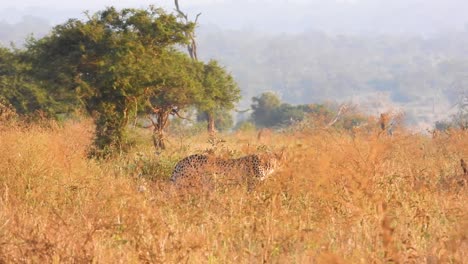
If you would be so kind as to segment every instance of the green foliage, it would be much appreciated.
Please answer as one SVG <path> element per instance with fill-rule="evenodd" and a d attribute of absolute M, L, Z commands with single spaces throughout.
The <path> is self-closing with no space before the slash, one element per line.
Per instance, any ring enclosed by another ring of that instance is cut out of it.
<path fill-rule="evenodd" d="M 252 98 L 253 104 L 252 106 L 253 112 L 251 117 L 256 126 L 261 127 L 286 127 L 298 124 L 304 125 L 302 121 L 316 123 L 320 123 L 324 126 L 334 118 L 337 114 L 337 105 L 323 104 L 293 105 L 281 102 L 277 95 L 270 92 L 261 94 L 259 97 Z M 358 113 L 349 113 L 340 117 L 340 119 L 333 126 L 339 129 L 349 129 L 366 121 L 366 118 Z"/>
<path fill-rule="evenodd" d="M 274 109 L 273 113 L 273 117 L 274 117 L 276 121 L 274 125 L 286 126 L 291 125 L 304 119 L 306 110 L 301 106 L 294 106 L 289 104 L 283 103 L 285 104 L 281 104 L 278 108 Z"/>
<path fill-rule="evenodd" d="M 204 96 L 199 103 L 199 109 L 205 112 L 214 113 L 222 109 L 225 110 L 232 110 L 237 102 L 240 100 L 240 90 L 237 84 L 234 80 L 231 74 L 228 73 L 225 68 L 221 67 L 218 62 L 214 60 L 210 60 L 203 68 L 203 76 L 202 83 Z"/>
<path fill-rule="evenodd" d="M 227 72 L 225 68 L 221 67 L 218 62 L 214 60 L 210 60 L 203 68 L 202 84 L 203 88 L 203 96 L 198 103 L 198 108 L 201 113 L 198 118 L 201 120 L 206 120 L 208 123 L 207 127 L 209 132 L 214 132 L 215 128 L 219 130 L 226 130 L 232 127 L 233 124 L 232 117 L 229 113 L 240 99 L 240 90 L 237 84 L 234 80 L 231 74 Z"/>
<path fill-rule="evenodd" d="M 166 49 L 161 52 L 159 59 L 154 66 L 159 70 L 154 72 L 151 79 L 152 81 L 148 82 L 145 96 L 148 100 L 146 106 L 150 108 L 166 108 L 170 111 L 175 108 L 180 109 L 198 103 L 204 95 L 200 81 L 203 69 L 203 65 L 190 59 L 188 56 L 174 49 Z"/>
<path fill-rule="evenodd" d="M 253 102 L 252 107 L 253 111 L 252 115 L 252 119 L 256 125 L 256 126 L 261 127 L 288 126 L 301 121 L 305 118 L 305 114 L 318 110 L 310 108 L 308 105 L 302 105 L 294 106 L 286 103 L 282 103 L 276 94 L 269 92 L 267 92 L 258 97 L 251 98 Z"/>
<path fill-rule="evenodd" d="M 276 109 L 280 107 L 281 103 L 279 97 L 275 94 L 271 92 L 267 92 L 258 97 L 252 97 L 253 104 L 251 106 L 253 110 L 252 118 L 256 125 L 260 127 L 270 127 L 278 124 L 278 120 L 274 112 Z"/>
<path fill-rule="evenodd" d="M 97 114 L 96 122 L 97 130 L 96 128 L 95 148 L 92 154 L 96 154 L 99 155 L 104 154 L 108 154 L 116 150 L 125 150 L 126 145 L 123 145 L 122 139 L 126 138 L 125 137 L 125 132 L 122 128 L 125 126 L 126 122 L 125 116 L 122 115 L 123 109 L 119 108 L 119 106 L 122 107 L 122 104 L 118 104 L 115 102 L 102 102 L 96 110 Z"/>
<path fill-rule="evenodd" d="M 165 149 L 165 140 L 164 131 L 170 123 L 169 115 L 173 115 L 180 116 L 180 110 L 197 103 L 203 95 L 200 80 L 202 72 L 202 64 L 196 61 L 189 59 L 187 55 L 181 53 L 173 49 L 161 52 L 159 63 L 159 70 L 154 77 L 154 81 L 148 84 L 148 86 L 145 90 L 145 98 L 144 111 L 151 117 L 153 126 L 153 142 L 154 146 L 158 151 Z"/>
<path fill-rule="evenodd" d="M 139 102 L 147 101 L 149 95 L 157 103 L 165 103 L 176 98 L 178 103 L 186 99 L 173 92 L 176 88 L 186 87 L 189 79 L 187 72 L 191 73 L 193 65 L 183 56 L 172 48 L 176 44 L 187 43 L 185 32 L 192 31 L 195 25 L 188 23 L 179 23 L 175 15 L 167 14 L 162 10 L 152 7 L 147 10 L 135 9 L 124 9 L 120 12 L 111 7 L 88 17 L 86 21 L 72 19 L 62 25 L 56 26 L 50 35 L 42 39 L 29 43 L 28 48 L 36 70 L 35 74 L 51 84 L 51 93 L 62 100 L 72 102 L 78 98 L 90 113 L 97 113 L 95 146 L 97 155 L 106 155 L 116 150 L 121 150 L 125 143 L 125 128 L 129 117 Z"/>
<path fill-rule="evenodd" d="M 28 114 L 40 110 L 47 113 L 52 114 L 56 105 L 48 95 L 46 90 L 41 85 L 38 81 L 28 74 L 31 66 L 21 58 L 25 55 L 19 51 L 12 51 L 8 49 L 0 47 L 0 100 L 7 104 L 11 104 L 18 114 Z"/>

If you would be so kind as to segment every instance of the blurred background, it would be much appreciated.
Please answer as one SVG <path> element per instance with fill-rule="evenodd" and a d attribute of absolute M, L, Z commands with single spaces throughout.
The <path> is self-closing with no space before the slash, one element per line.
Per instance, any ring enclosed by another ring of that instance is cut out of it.
<path fill-rule="evenodd" d="M 215 57 L 233 74 L 242 91 L 242 98 L 238 109 L 249 107 L 253 97 L 268 91 L 276 93 L 282 101 L 292 104 L 304 104 L 324 102 L 351 102 L 367 113 L 374 115 L 391 110 L 404 111 L 408 126 L 421 130 L 434 126 L 435 122 L 446 119 L 458 111 L 468 93 L 468 9 L 468 1 L 459 0 L 257 0 L 181 0 L 181 7 L 192 19 L 201 12 L 197 34 L 199 57 L 205 61 Z M 71 18 L 85 18 L 84 11 L 96 12 L 108 6 L 144 8 L 150 5 L 160 6 L 167 10 L 174 10 L 174 1 L 158 1 L 136 0 L 113 1 L 109 0 L 92 1 L 24 0 L 12 1 L 0 0 L 0 45 L 22 47 L 29 36 L 37 38 L 45 35 L 56 25 L 64 22 Z M 242 115 L 237 118 L 248 118 Z"/>

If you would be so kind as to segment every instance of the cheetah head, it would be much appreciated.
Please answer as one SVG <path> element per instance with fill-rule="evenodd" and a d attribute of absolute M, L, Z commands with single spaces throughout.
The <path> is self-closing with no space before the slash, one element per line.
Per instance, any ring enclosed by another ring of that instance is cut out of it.
<path fill-rule="evenodd" d="M 284 149 L 279 153 L 270 153 L 266 155 L 266 156 L 262 158 L 261 166 L 262 174 L 259 180 L 263 181 L 264 180 L 280 168 L 284 159 Z"/>

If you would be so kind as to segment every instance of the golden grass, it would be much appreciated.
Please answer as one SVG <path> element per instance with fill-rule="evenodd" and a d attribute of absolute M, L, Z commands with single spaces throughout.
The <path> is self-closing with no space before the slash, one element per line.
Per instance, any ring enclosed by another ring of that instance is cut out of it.
<path fill-rule="evenodd" d="M 468 258 L 467 231 L 467 185 L 463 186 L 460 158 L 468 159 L 468 133 L 455 131 L 434 139 L 401 131 L 392 137 L 371 132 L 354 134 L 334 131 L 308 131 L 286 134 L 271 133 L 259 142 L 255 132 L 221 136 L 227 141 L 218 147 L 219 152 L 240 155 L 256 152 L 264 142 L 279 147 L 286 146 L 287 161 L 280 171 L 249 193 L 244 186 L 187 195 L 177 195 L 167 181 L 177 160 L 189 154 L 198 153 L 210 147 L 205 136 L 171 139 L 168 150 L 158 158 L 154 157 L 149 137 L 141 137 L 132 152 L 112 160 L 98 161 L 87 159 L 86 154 L 92 140 L 92 124 L 88 121 L 66 123 L 62 126 L 13 126 L 0 128 L 0 263 L 20 262 L 39 263 L 45 262 L 148 263 L 206 262 L 213 263 L 397 263 L 461 263 Z M 139 136 L 148 134 L 139 130 Z"/>

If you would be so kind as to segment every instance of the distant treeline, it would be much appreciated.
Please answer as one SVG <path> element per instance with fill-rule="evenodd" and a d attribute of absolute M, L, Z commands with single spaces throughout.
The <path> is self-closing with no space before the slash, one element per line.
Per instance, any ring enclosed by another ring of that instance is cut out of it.
<path fill-rule="evenodd" d="M 363 96 L 377 93 L 387 95 L 389 101 L 404 107 L 408 112 L 408 119 L 413 112 L 431 111 L 433 106 L 440 107 L 458 103 L 462 92 L 468 93 L 468 31 L 464 32 L 439 34 L 428 37 L 375 35 L 344 35 L 334 36 L 315 31 L 311 31 L 298 34 L 264 34 L 252 31 L 225 31 L 213 28 L 202 28 L 198 34 L 199 40 L 200 55 L 205 58 L 215 57 L 228 66 L 241 87 L 243 98 L 241 105 L 247 106 L 253 96 L 265 91 L 275 91 L 285 102 L 297 104 L 317 103 L 327 100 L 340 100 L 354 98 L 358 101 Z"/>

